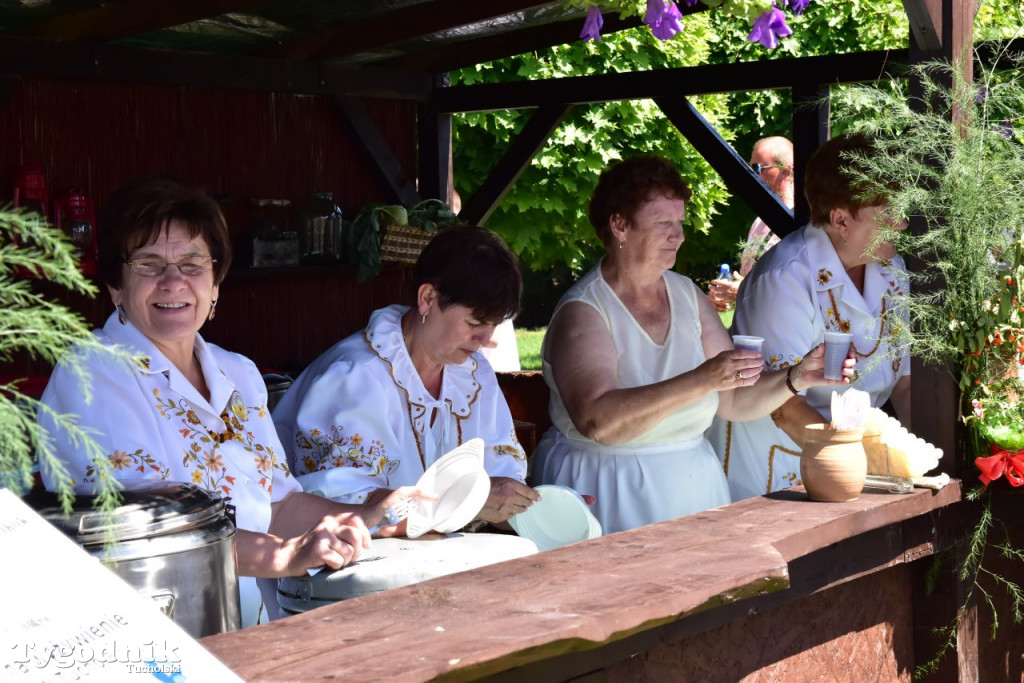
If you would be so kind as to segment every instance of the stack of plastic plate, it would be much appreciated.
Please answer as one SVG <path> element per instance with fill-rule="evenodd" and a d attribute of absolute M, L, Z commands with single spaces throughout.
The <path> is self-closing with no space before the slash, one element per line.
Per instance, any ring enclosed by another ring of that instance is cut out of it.
<path fill-rule="evenodd" d="M 441 533 L 451 533 L 457 531 L 473 520 L 485 503 L 490 491 L 490 479 L 483 467 L 483 455 L 484 445 L 481 439 L 475 438 L 450 451 L 431 465 L 419 479 L 417 486 L 426 491 L 432 492 L 440 498 L 436 501 L 421 501 L 408 513 L 407 534 L 409 538 L 415 538 L 431 530 Z"/>
<path fill-rule="evenodd" d="M 533 541 L 541 552 L 573 543 L 594 538 L 602 535 L 601 525 L 589 510 L 583 498 L 573 489 L 557 485 L 543 485 L 535 487 L 542 499 L 534 503 L 526 510 L 510 518 L 509 523 L 518 534 Z"/>

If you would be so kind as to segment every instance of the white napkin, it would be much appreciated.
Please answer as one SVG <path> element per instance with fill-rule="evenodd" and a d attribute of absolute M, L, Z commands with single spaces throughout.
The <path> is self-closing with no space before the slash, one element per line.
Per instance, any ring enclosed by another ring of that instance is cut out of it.
<path fill-rule="evenodd" d="M 912 479 L 915 487 L 927 488 L 935 490 L 939 490 L 951 482 L 948 474 L 944 473 L 940 473 L 938 476 L 918 477 Z"/>
<path fill-rule="evenodd" d="M 833 392 L 831 399 L 831 425 L 833 429 L 853 429 L 864 426 L 871 408 L 870 395 L 866 392 L 855 389 L 850 389 L 842 393 Z"/>

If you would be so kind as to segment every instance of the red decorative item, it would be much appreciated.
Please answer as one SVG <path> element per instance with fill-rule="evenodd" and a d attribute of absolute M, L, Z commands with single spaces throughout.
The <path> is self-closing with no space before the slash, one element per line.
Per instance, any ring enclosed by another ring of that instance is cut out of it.
<path fill-rule="evenodd" d="M 28 210 L 49 219 L 49 214 L 48 210 L 49 202 L 45 176 L 42 166 L 35 164 L 28 164 L 19 168 L 16 176 L 13 193 L 13 204 L 15 208 L 24 207 Z"/>
<path fill-rule="evenodd" d="M 70 189 L 68 194 L 53 203 L 55 227 L 62 230 L 68 235 L 75 247 L 80 259 L 80 270 L 85 275 L 95 275 L 97 271 L 98 255 L 98 247 L 95 214 L 92 203 L 80 189 Z"/>
<path fill-rule="evenodd" d="M 13 192 L 13 206 L 41 216 L 48 221 L 49 217 L 49 199 L 45 175 L 42 166 L 37 164 L 28 164 L 19 168 L 16 174 Z M 41 277 L 42 273 L 37 270 L 26 268 L 18 268 L 17 271 L 20 276 L 26 278 Z M 15 235 L 14 244 L 20 243 Z"/>
<path fill-rule="evenodd" d="M 979 479 L 985 486 L 1004 475 L 1012 486 L 1017 487 L 1024 485 L 1024 451 L 1011 452 L 992 443 L 991 448 L 992 455 L 988 457 L 979 457 L 975 459 L 975 464 L 981 472 Z"/>

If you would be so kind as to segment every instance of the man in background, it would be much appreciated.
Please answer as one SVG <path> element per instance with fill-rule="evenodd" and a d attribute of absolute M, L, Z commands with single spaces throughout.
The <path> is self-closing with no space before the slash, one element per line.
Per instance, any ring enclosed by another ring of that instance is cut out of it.
<path fill-rule="evenodd" d="M 750 160 L 751 167 L 772 191 L 792 210 L 794 203 L 793 148 L 792 141 L 780 136 L 771 136 L 759 140 L 755 143 Z M 751 225 L 741 257 L 739 276 L 730 280 L 720 279 L 713 280 L 709 287 L 709 297 L 719 312 L 729 310 L 734 304 L 741 279 L 748 274 L 759 257 L 780 240 L 759 217 Z"/>

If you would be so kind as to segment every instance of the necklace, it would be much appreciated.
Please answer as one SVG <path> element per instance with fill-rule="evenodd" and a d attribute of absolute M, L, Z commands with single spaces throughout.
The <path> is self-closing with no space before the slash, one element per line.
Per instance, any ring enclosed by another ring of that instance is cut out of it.
<path fill-rule="evenodd" d="M 851 347 L 857 357 L 862 358 L 870 358 L 878 349 L 884 334 L 884 330 L 887 320 L 887 307 L 888 301 L 884 294 L 881 300 L 881 309 L 879 329 L 879 335 L 873 348 L 868 353 L 862 353 L 851 340 Z M 840 317 L 836 300 L 831 289 L 827 291 L 831 305 L 831 309 L 835 322 L 841 331 L 843 328 L 843 322 Z M 847 322 L 845 327 L 849 328 L 849 323 Z"/>

